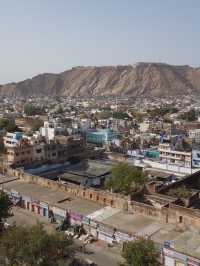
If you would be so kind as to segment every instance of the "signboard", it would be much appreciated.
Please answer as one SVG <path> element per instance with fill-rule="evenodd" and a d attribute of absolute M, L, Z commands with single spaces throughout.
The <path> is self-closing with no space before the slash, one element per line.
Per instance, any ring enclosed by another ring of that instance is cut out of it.
<path fill-rule="evenodd" d="M 119 241 L 124 241 L 122 242 L 127 241 L 132 241 L 136 239 L 134 236 L 124 233 L 117 231 L 115 234 L 116 240 Z"/>
<path fill-rule="evenodd" d="M 172 257 L 174 256 L 174 251 L 166 248 L 163 248 L 163 252 L 165 256 L 166 255 Z"/>
<path fill-rule="evenodd" d="M 39 206 L 40 208 L 40 201 L 39 200 L 31 199 L 31 204 L 36 205 L 34 206 Z"/>
<path fill-rule="evenodd" d="M 165 255 L 164 265 L 167 266 L 174 266 L 175 264 L 175 262 L 173 258 L 166 256 Z"/>
<path fill-rule="evenodd" d="M 179 260 L 183 261 L 187 261 L 187 256 L 183 254 L 176 252 L 174 252 L 174 257 Z"/>
<path fill-rule="evenodd" d="M 99 232 L 98 238 L 103 241 L 110 243 L 114 242 L 113 241 L 113 239 L 112 235 L 106 234 L 102 232 Z"/>
<path fill-rule="evenodd" d="M 91 221 L 91 219 L 87 217 L 83 217 L 82 220 L 83 223 L 87 225 L 90 225 Z"/>
<path fill-rule="evenodd" d="M 40 207 L 47 209 L 48 209 L 48 204 L 44 202 L 40 202 Z"/>
<path fill-rule="evenodd" d="M 178 260 L 186 262 L 187 260 L 187 256 L 178 252 L 171 250 L 172 249 L 163 248 L 163 251 L 164 255 L 169 256 L 173 258 L 178 259 Z"/>
<path fill-rule="evenodd" d="M 188 266 L 200 266 L 200 260 L 198 259 L 193 258 L 189 257 L 188 258 Z"/>
<path fill-rule="evenodd" d="M 11 189 L 11 195 L 15 197 L 19 197 L 20 196 L 19 192 L 15 191 L 16 190 Z"/>
<path fill-rule="evenodd" d="M 70 213 L 70 218 L 75 222 L 81 223 L 82 221 L 82 215 L 78 214 L 79 213 L 71 212 L 70 210 L 69 215 Z"/>
<path fill-rule="evenodd" d="M 57 215 L 64 218 L 66 217 L 66 210 L 61 209 L 57 207 L 52 207 L 51 210 L 53 211 L 54 215 Z"/>

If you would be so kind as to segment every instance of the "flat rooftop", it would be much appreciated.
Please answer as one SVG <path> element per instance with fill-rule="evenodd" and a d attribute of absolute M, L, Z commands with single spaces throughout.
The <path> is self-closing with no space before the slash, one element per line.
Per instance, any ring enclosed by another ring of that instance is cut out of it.
<path fill-rule="evenodd" d="M 167 240 L 172 242 L 172 246 L 175 250 L 184 254 L 192 256 L 197 258 L 200 259 L 200 236 L 199 232 L 194 231 L 186 230 L 182 232 L 177 228 L 173 228 L 173 226 L 172 225 L 168 225 L 157 232 L 152 236 L 152 240 L 157 241 L 155 242 L 163 244 L 162 243 Z"/>
<path fill-rule="evenodd" d="M 113 227 L 115 227 L 119 230 L 135 234 L 139 236 L 150 236 L 153 241 L 162 244 L 168 240 L 172 241 L 176 250 L 200 259 L 200 237 L 199 233 L 186 230 L 181 230 L 174 225 L 162 223 L 153 218 L 134 213 L 133 214 L 129 214 L 119 209 L 109 207 L 105 207 L 95 202 L 80 198 L 75 197 L 63 191 L 46 188 L 36 184 L 28 183 L 22 180 L 16 180 L 12 181 L 8 180 L 8 182 L 0 185 L 5 189 L 10 190 L 14 190 L 25 196 L 32 197 L 33 199 L 42 201 L 47 203 L 50 205 L 59 207 L 63 209 L 67 209 L 91 218 L 104 224 Z"/>
<path fill-rule="evenodd" d="M 129 214 L 122 211 L 118 211 L 120 212 L 114 214 L 103 221 L 104 224 L 107 224 L 115 227 L 119 229 L 124 230 L 129 232 L 140 236 L 151 235 L 162 228 L 162 226 L 159 222 L 154 219 L 149 217 L 136 214 Z"/>
<path fill-rule="evenodd" d="M 63 164 L 48 164 L 32 168 L 26 169 L 25 168 L 25 172 L 38 175 L 47 177 L 51 175 L 55 176 L 55 177 L 65 173 L 73 174 L 81 176 L 90 177 L 100 177 L 109 174 L 113 165 L 113 163 L 108 161 L 109 160 L 86 160 L 79 163 L 71 165 L 69 162 L 67 162 Z"/>
<path fill-rule="evenodd" d="M 195 232 L 188 231 L 184 232 L 180 235 L 174 240 L 174 248 L 178 251 L 182 252 L 186 254 L 190 254 L 195 257 L 200 259 L 200 237 L 199 233 Z"/>
<path fill-rule="evenodd" d="M 25 196 L 48 203 L 49 205 L 56 206 L 61 208 L 66 209 L 79 213 L 83 215 L 87 215 L 103 207 L 99 204 L 85 199 L 75 197 L 70 194 L 70 195 L 66 192 L 65 192 L 58 190 L 49 189 L 36 184 L 33 184 L 25 182 L 21 180 L 17 180 L 4 184 L 3 183 L 3 188 L 9 190 L 13 189 L 14 190 Z M 59 204 L 60 201 L 64 201 L 60 203 Z"/>
<path fill-rule="evenodd" d="M 90 177 L 98 177 L 103 176 L 110 173 L 111 171 L 112 165 L 107 163 L 102 162 L 104 161 L 87 160 L 77 164 L 69 166 L 67 170 L 67 172 L 73 173 L 78 175 Z"/>

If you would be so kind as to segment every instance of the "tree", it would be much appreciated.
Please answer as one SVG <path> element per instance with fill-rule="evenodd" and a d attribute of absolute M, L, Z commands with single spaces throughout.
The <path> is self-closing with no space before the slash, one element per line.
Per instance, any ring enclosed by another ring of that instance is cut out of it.
<path fill-rule="evenodd" d="M 132 112 L 133 119 L 134 118 L 139 122 L 137 123 L 142 123 L 143 122 L 146 115 L 146 114 L 138 112 Z"/>
<path fill-rule="evenodd" d="M 43 126 L 44 122 L 39 119 L 35 119 L 32 124 L 31 129 L 32 127 L 32 131 L 38 131 L 40 128 L 41 127 Z"/>
<path fill-rule="evenodd" d="M 170 106 L 163 106 L 165 107 L 161 107 L 157 108 L 156 106 L 156 108 L 151 110 L 147 110 L 147 111 L 149 115 L 149 116 L 153 118 L 157 116 L 162 117 L 163 117 L 168 114 L 173 114 L 178 112 L 178 109 L 174 107 Z"/>
<path fill-rule="evenodd" d="M 57 112 L 57 114 L 62 114 L 64 111 L 62 107 L 63 106 L 59 106 Z"/>
<path fill-rule="evenodd" d="M 31 104 L 25 104 L 24 107 L 24 112 L 27 116 L 40 115 L 44 114 L 45 113 L 44 108 L 37 107 Z"/>
<path fill-rule="evenodd" d="M 16 125 L 15 123 L 6 118 L 0 118 L 0 129 L 3 130 L 3 129 L 9 132 L 11 132 L 20 131 L 20 130 Z"/>
<path fill-rule="evenodd" d="M 192 194 L 191 191 L 184 187 L 180 187 L 173 189 L 169 190 L 168 195 L 173 196 L 180 198 L 189 198 L 191 195 Z"/>
<path fill-rule="evenodd" d="M 143 172 L 135 167 L 130 165 L 126 163 L 119 163 L 119 164 L 113 167 L 111 171 L 112 175 L 111 179 L 107 181 L 106 186 L 107 188 L 112 189 L 116 192 L 121 192 L 125 194 L 130 194 L 137 191 L 141 188 L 143 188 L 145 184 L 147 179 Z"/>
<path fill-rule="evenodd" d="M 150 240 L 140 239 L 133 242 L 130 242 L 126 244 L 123 253 L 122 251 L 122 256 L 125 260 L 125 263 L 121 264 L 121 266 L 157 266 L 161 264 L 158 261 L 159 254 L 158 253 L 152 240 Z"/>
<path fill-rule="evenodd" d="M 194 109 L 191 109 L 191 110 L 180 115 L 179 118 L 190 122 L 194 121 L 198 118 L 197 117 L 196 113 Z"/>
<path fill-rule="evenodd" d="M 131 120 L 131 118 L 127 113 L 121 112 L 113 112 L 113 118 L 117 119 L 121 119 L 126 120 L 124 119 Z"/>
<path fill-rule="evenodd" d="M 6 219 L 11 216 L 11 212 L 12 206 L 13 205 L 7 194 L 2 191 L 0 191 L 0 230 L 2 230 L 3 224 L 4 219 Z"/>
<path fill-rule="evenodd" d="M 9 228 L 2 236 L 0 240 L 0 253 L 4 259 L 4 264 L 7 261 L 9 265 L 22 266 L 20 265 L 33 266 L 56 266 L 63 262 L 63 260 L 67 260 L 69 262 L 73 257 L 72 241 L 63 234 L 58 232 L 49 234 L 45 231 L 42 225 L 38 224 L 38 225 L 31 227 L 21 227 L 23 226 Z"/>

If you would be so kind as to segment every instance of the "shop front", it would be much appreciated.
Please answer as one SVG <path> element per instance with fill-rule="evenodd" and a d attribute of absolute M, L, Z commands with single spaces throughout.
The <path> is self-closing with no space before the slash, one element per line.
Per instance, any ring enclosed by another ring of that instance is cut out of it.
<path fill-rule="evenodd" d="M 164 246 L 163 250 L 164 266 L 200 266 L 200 260 L 196 258 L 191 257 L 176 251 L 170 248 L 165 248 Z"/>
<path fill-rule="evenodd" d="M 33 199 L 32 198 L 30 202 L 27 202 L 27 209 L 28 209 L 33 212 L 37 214 L 38 215 L 40 215 L 48 218 L 48 204 L 44 202 L 37 200 Z"/>
<path fill-rule="evenodd" d="M 81 225 L 83 221 L 83 216 L 80 214 L 75 212 L 69 211 L 70 220 L 72 225 L 79 224 L 77 225 Z"/>
<path fill-rule="evenodd" d="M 9 194 L 9 196 L 11 200 L 15 207 L 16 206 L 20 206 L 21 208 L 22 201 L 22 197 L 19 192 L 12 190 L 11 190 Z"/>
<path fill-rule="evenodd" d="M 49 218 L 52 218 L 59 222 L 63 222 L 65 220 L 67 213 L 67 211 L 63 209 L 62 209 L 54 206 L 50 208 L 49 213 L 51 217 Z"/>

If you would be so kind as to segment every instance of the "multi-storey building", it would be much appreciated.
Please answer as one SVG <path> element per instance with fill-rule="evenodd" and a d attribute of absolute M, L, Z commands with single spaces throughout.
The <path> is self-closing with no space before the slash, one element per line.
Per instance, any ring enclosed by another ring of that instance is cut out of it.
<path fill-rule="evenodd" d="M 192 129 L 194 130 L 189 130 L 188 134 L 190 139 L 194 140 L 196 143 L 200 143 L 200 129 Z"/>
<path fill-rule="evenodd" d="M 46 142 L 44 138 L 40 138 L 36 139 L 24 136 L 20 133 L 7 133 L 4 139 L 4 145 L 6 150 L 4 158 L 7 165 L 19 166 L 23 166 L 33 164 L 37 164 L 47 162 L 60 162 L 76 158 L 83 158 L 87 155 L 83 139 L 81 138 L 77 139 L 70 137 L 63 136 L 62 143 L 57 139 L 53 142 L 50 143 Z"/>
<path fill-rule="evenodd" d="M 192 152 L 180 151 L 173 149 L 172 148 L 170 143 L 160 143 L 158 148 L 160 155 L 160 159 L 165 162 L 168 163 L 172 163 L 187 167 L 191 167 L 192 159 Z"/>
<path fill-rule="evenodd" d="M 46 142 L 54 141 L 55 137 L 58 135 L 65 135 L 66 131 L 66 129 L 62 126 L 63 125 L 57 122 L 58 121 L 52 122 L 50 122 L 46 121 L 45 123 L 44 121 L 44 126 L 40 128 L 40 132 L 43 137 L 48 141 Z"/>
<path fill-rule="evenodd" d="M 4 145 L 6 149 L 5 158 L 6 163 L 10 165 L 14 165 L 18 166 L 32 163 L 34 159 L 33 154 L 33 146 L 28 139 L 29 138 L 23 138 L 23 134 L 21 132 L 18 132 L 14 133 L 7 133 L 5 137 L 4 138 Z"/>
<path fill-rule="evenodd" d="M 89 143 L 93 143 L 99 145 L 101 145 L 106 144 L 110 142 L 115 138 L 119 136 L 119 134 L 110 129 L 103 129 L 99 130 L 87 131 L 86 136 L 86 141 Z"/>

